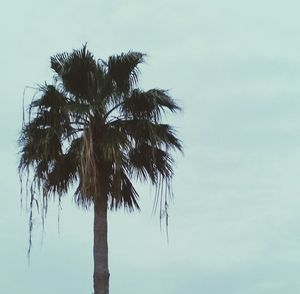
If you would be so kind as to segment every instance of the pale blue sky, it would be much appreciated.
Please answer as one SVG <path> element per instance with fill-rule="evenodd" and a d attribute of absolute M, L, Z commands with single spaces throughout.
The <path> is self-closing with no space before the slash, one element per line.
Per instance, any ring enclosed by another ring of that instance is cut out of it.
<path fill-rule="evenodd" d="M 21 294 L 68 294 L 92 293 L 92 213 L 81 211 L 73 205 L 70 195 L 64 199 L 61 217 L 61 234 L 57 234 L 57 204 L 51 205 L 42 245 L 40 218 L 36 218 L 31 265 L 27 266 L 26 254 L 27 240 L 27 214 L 20 211 L 19 184 L 17 173 L 16 142 L 22 119 L 22 94 L 25 86 L 33 86 L 51 78 L 49 56 L 58 52 L 71 50 L 86 42 L 97 57 L 102 58 L 131 49 L 148 53 L 147 64 L 142 66 L 141 85 L 146 88 L 159 87 L 167 89 L 184 106 L 184 113 L 171 121 L 177 126 L 185 145 L 185 156 L 178 159 L 174 188 L 175 200 L 170 209 L 170 243 L 166 242 L 165 234 L 160 232 L 158 216 L 152 216 L 152 197 L 148 186 L 139 185 L 142 196 L 142 212 L 129 215 L 121 212 L 109 214 L 109 251 L 112 294 L 167 294 L 290 294 L 300 292 L 300 213 L 300 26 L 298 1 L 194 1 L 132 1 L 44 1 L 30 0 L 25 2 L 3 2 L 0 13 L 1 41 L 1 80 L 0 95 L 2 102 L 0 121 L 1 126 L 0 163 L 1 192 L 0 219 L 0 293 Z M 25 97 L 29 102 L 31 95 L 30 90 Z"/>

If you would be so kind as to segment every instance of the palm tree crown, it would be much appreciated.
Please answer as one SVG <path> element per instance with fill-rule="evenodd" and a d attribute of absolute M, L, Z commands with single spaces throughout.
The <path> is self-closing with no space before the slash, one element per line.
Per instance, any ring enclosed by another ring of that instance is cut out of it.
<path fill-rule="evenodd" d="M 132 180 L 148 180 L 157 188 L 156 203 L 160 198 L 166 200 L 173 174 L 173 159 L 171 150 L 182 150 L 182 146 L 173 127 L 162 122 L 165 111 L 177 112 L 181 109 L 165 90 L 157 89 L 143 91 L 137 87 L 139 72 L 138 65 L 143 63 L 145 55 L 138 52 L 131 52 L 109 57 L 107 61 L 98 60 L 84 47 L 69 53 L 57 54 L 51 58 L 51 67 L 54 72 L 54 83 L 39 86 L 38 93 L 29 105 L 29 116 L 23 126 L 19 140 L 20 150 L 19 170 L 21 175 L 32 172 L 32 202 L 36 191 L 42 191 L 44 205 L 52 194 L 60 197 L 68 191 L 70 187 L 76 185 L 75 198 L 77 203 L 85 206 L 96 201 L 96 197 L 104 197 L 111 209 L 126 208 L 130 211 L 140 208 L 137 201 L 139 196 L 133 185 Z"/>

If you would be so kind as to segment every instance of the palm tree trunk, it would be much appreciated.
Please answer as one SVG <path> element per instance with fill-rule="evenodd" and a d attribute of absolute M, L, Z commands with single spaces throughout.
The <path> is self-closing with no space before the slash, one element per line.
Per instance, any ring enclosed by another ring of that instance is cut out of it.
<path fill-rule="evenodd" d="M 93 250 L 94 258 L 94 277 L 93 275 L 94 283 L 94 294 L 109 294 L 109 280 L 108 257 L 107 229 L 107 200 L 103 197 L 99 197 L 95 200 L 94 207 L 94 246 Z"/>

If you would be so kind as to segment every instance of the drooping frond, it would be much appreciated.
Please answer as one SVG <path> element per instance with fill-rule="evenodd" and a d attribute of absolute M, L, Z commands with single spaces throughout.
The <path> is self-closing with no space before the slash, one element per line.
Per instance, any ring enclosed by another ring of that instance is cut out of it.
<path fill-rule="evenodd" d="M 126 159 L 122 158 L 122 167 L 123 165 L 129 178 L 135 178 L 142 181 L 150 181 L 156 188 L 154 210 L 159 205 L 161 217 L 165 216 L 167 221 L 168 214 L 167 210 L 169 199 L 172 195 L 171 190 L 171 181 L 173 177 L 173 170 L 174 160 L 170 150 L 171 149 L 182 151 L 182 146 L 181 141 L 177 138 L 175 130 L 170 126 L 166 124 L 162 124 L 154 123 L 148 120 L 135 118 L 130 120 L 118 120 L 111 123 L 120 132 L 128 137 L 128 151 L 126 154 Z"/>
<path fill-rule="evenodd" d="M 135 148 L 131 150 L 129 154 L 130 166 L 132 169 L 132 173 L 136 175 L 138 179 L 142 180 L 146 180 L 150 179 L 154 185 L 158 184 L 161 177 L 165 179 L 171 179 L 173 175 L 173 167 L 174 161 L 171 155 L 165 151 L 159 148 L 151 146 L 147 144 L 140 144 Z"/>
<path fill-rule="evenodd" d="M 45 84 L 40 86 L 38 89 L 41 94 L 39 98 L 32 101 L 31 106 L 30 104 L 31 107 L 46 108 L 50 108 L 56 111 L 59 111 L 66 103 L 67 99 L 62 92 L 59 91 L 54 85 L 50 85 L 45 83 Z"/>
<path fill-rule="evenodd" d="M 130 51 L 127 53 L 122 53 L 124 54 L 109 57 L 107 64 L 108 74 L 111 78 L 113 82 L 115 82 L 117 93 L 118 95 L 128 93 L 131 88 L 136 84 L 138 80 L 138 76 L 139 72 L 138 65 L 144 62 L 145 54 L 138 52 L 134 52 Z"/>
<path fill-rule="evenodd" d="M 22 145 L 20 153 L 21 153 L 21 158 L 19 166 L 20 170 L 23 170 L 30 167 L 38 164 L 39 162 L 44 160 L 49 161 L 53 160 L 61 154 L 62 150 L 60 139 L 55 132 L 53 132 L 50 128 L 46 129 L 42 129 L 36 128 L 35 124 L 33 123 L 24 127 L 23 133 L 19 141 Z"/>
<path fill-rule="evenodd" d="M 39 87 L 39 98 L 32 101 L 30 105 L 29 112 L 29 117 L 33 117 L 35 118 L 29 122 L 28 127 L 31 123 L 32 128 L 39 128 L 41 129 L 50 128 L 57 133 L 58 136 L 62 136 L 63 138 L 68 137 L 73 130 L 70 121 L 70 113 L 67 107 L 69 103 L 69 99 L 66 97 L 65 93 L 61 91 L 52 85 L 45 84 Z"/>
<path fill-rule="evenodd" d="M 68 135 L 71 130 L 68 114 L 61 111 L 62 107 L 66 102 L 65 97 L 52 86 L 45 85 L 40 87 L 41 94 L 39 98 L 33 101 L 30 106 L 30 121 L 24 125 L 19 139 L 21 158 L 19 168 L 23 170 L 32 166 L 37 166 L 42 161 L 51 161 L 58 157 L 62 151 L 62 147 L 61 138 Z"/>
<path fill-rule="evenodd" d="M 60 196 L 67 192 L 78 179 L 79 175 L 80 158 L 80 154 L 82 147 L 82 137 L 80 138 L 74 139 L 66 152 L 60 156 L 53 162 L 53 166 L 51 170 L 47 175 L 45 182 L 45 187 L 48 192 L 55 194 L 56 192 Z"/>
<path fill-rule="evenodd" d="M 180 111 L 181 109 L 174 100 L 168 95 L 166 91 L 158 89 L 152 89 L 148 91 L 142 91 L 138 89 L 134 89 L 128 98 L 124 99 L 121 110 L 125 117 L 129 117 L 138 118 L 149 120 L 155 122 L 159 122 L 161 119 L 161 115 L 165 110 L 169 110 L 172 112 Z"/>
<path fill-rule="evenodd" d="M 126 174 L 123 167 L 120 167 L 120 169 L 114 168 L 110 178 L 110 191 L 109 195 L 110 207 L 112 209 L 118 209 L 123 207 L 129 211 L 133 211 L 135 209 L 139 209 L 138 200 L 139 196 L 129 178 Z"/>
<path fill-rule="evenodd" d="M 87 202 L 92 198 L 96 197 L 96 196 L 100 191 L 99 176 L 100 176 L 98 167 L 97 169 L 97 164 L 96 153 L 94 148 L 93 133 L 91 128 L 87 128 L 84 132 L 83 136 L 82 147 L 80 157 L 80 166 L 79 164 L 81 181 L 80 186 L 80 191 L 77 191 L 81 194 L 81 198 L 82 203 Z"/>
<path fill-rule="evenodd" d="M 167 124 L 162 124 L 154 123 L 148 120 L 135 118 L 130 120 L 117 120 L 111 123 L 118 129 L 127 134 L 134 143 L 136 145 L 145 143 L 155 147 L 158 146 L 162 146 L 167 149 L 171 148 L 177 150 L 182 151 L 182 145 L 181 141 L 177 138 L 175 129 Z"/>

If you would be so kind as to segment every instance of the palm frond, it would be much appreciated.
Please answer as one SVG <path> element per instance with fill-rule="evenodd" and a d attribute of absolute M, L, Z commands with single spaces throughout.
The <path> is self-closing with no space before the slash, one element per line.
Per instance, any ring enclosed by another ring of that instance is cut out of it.
<path fill-rule="evenodd" d="M 78 180 L 79 176 L 79 172 L 80 154 L 82 146 L 82 139 L 81 137 L 72 141 L 72 142 L 67 151 L 55 160 L 51 169 L 48 173 L 45 181 L 44 186 L 48 193 L 62 195 L 68 192 L 69 188 Z"/>
<path fill-rule="evenodd" d="M 124 151 L 125 152 L 129 149 L 130 145 L 130 143 L 128 140 L 128 136 L 118 128 L 114 127 L 114 125 L 108 125 L 104 128 L 103 128 L 98 140 L 97 141 L 97 148 L 102 151 L 101 152 L 102 159 L 108 162 L 117 162 L 121 160 Z"/>
<path fill-rule="evenodd" d="M 162 124 L 154 123 L 148 120 L 144 119 L 136 119 L 121 120 L 116 120 L 111 123 L 116 128 L 128 135 L 130 139 L 134 141 L 136 145 L 146 143 L 152 146 L 163 146 L 168 149 L 171 148 L 177 150 L 182 151 L 182 143 L 178 138 L 176 134 L 176 130 L 171 126 L 167 124 Z"/>
<path fill-rule="evenodd" d="M 20 137 L 19 142 L 21 148 L 20 152 L 21 156 L 19 168 L 23 170 L 37 164 L 42 160 L 52 160 L 58 157 L 62 152 L 62 147 L 60 139 L 54 131 L 49 128 L 43 129 L 37 128 L 34 122 L 24 127 L 23 132 Z"/>
<path fill-rule="evenodd" d="M 31 103 L 29 107 L 29 118 L 31 121 L 31 116 L 33 113 L 34 118 L 28 125 L 32 124 L 31 128 L 50 128 L 57 133 L 58 136 L 67 137 L 74 131 L 70 123 L 70 118 L 69 111 L 67 108 L 69 101 L 65 94 L 52 85 L 44 84 L 39 87 L 39 95 L 36 96 L 40 98 L 34 99 Z"/>
<path fill-rule="evenodd" d="M 69 54 L 64 53 L 55 55 L 56 56 L 51 57 L 51 66 L 55 71 L 58 75 L 62 82 L 65 89 L 69 92 L 73 94 L 76 99 L 91 101 L 97 94 L 97 71 L 99 68 L 91 52 L 87 50 L 86 45 L 84 45 L 81 49 L 75 50 Z"/>
<path fill-rule="evenodd" d="M 128 93 L 131 88 L 136 84 L 138 80 L 138 76 L 139 72 L 138 65 L 144 62 L 145 54 L 138 52 L 134 52 L 130 51 L 127 53 L 122 53 L 124 54 L 109 57 L 107 64 L 108 72 L 109 77 L 111 77 L 112 81 L 115 82 L 116 88 L 118 94 L 124 93 Z"/>
<path fill-rule="evenodd" d="M 173 112 L 180 111 L 181 109 L 174 100 L 171 96 L 168 95 L 166 91 L 158 89 L 152 89 L 148 91 L 142 91 L 138 89 L 134 89 L 129 97 L 125 99 L 121 110 L 124 114 L 125 118 L 126 117 L 140 118 L 150 120 L 154 122 L 159 122 L 161 119 L 161 114 L 167 109 Z"/>
<path fill-rule="evenodd" d="M 149 179 L 151 180 L 152 184 L 157 185 L 161 177 L 165 179 L 171 179 L 173 176 L 173 167 L 174 161 L 171 154 L 157 147 L 154 147 L 147 144 L 141 144 L 135 148 L 130 151 L 129 156 L 129 165 L 132 173 L 136 175 L 139 180 L 147 181 Z"/>
<path fill-rule="evenodd" d="M 41 94 L 40 98 L 33 100 L 30 106 L 32 107 L 45 108 L 50 108 L 54 109 L 58 111 L 65 105 L 68 99 L 67 98 L 64 94 L 64 93 L 60 92 L 54 85 L 50 85 L 46 83 L 44 85 L 40 85 L 37 92 L 41 93 Z"/>
<path fill-rule="evenodd" d="M 123 207 L 129 211 L 132 211 L 139 208 L 138 202 L 139 195 L 138 193 L 129 179 L 124 170 L 124 168 L 119 169 L 121 170 L 116 169 L 111 175 L 111 182 L 109 196 L 110 208 L 116 210 Z"/>
<path fill-rule="evenodd" d="M 70 54 L 66 52 L 62 52 L 64 53 L 59 53 L 51 57 L 50 58 L 50 66 L 55 72 L 59 77 L 62 77 L 63 73 L 64 65 L 69 62 L 70 62 Z"/>
<path fill-rule="evenodd" d="M 108 74 L 108 70 L 107 65 L 103 60 L 98 60 L 97 65 L 96 78 L 98 85 L 96 99 L 96 103 L 101 105 L 102 106 L 102 110 L 106 110 L 104 108 L 106 107 L 105 103 L 106 103 L 110 100 L 109 98 L 114 95 L 114 86 L 112 82 L 111 78 Z"/>

